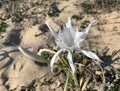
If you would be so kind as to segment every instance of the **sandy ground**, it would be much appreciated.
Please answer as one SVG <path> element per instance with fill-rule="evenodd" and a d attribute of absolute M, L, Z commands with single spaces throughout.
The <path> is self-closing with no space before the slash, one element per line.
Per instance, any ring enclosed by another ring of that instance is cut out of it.
<path fill-rule="evenodd" d="M 90 22 L 95 19 L 97 20 L 95 24 L 92 26 L 88 35 L 85 42 L 84 48 L 97 52 L 102 59 L 106 65 L 110 65 L 114 67 L 115 68 L 119 68 L 120 62 L 120 16 L 119 12 L 115 11 L 113 11 L 110 13 L 106 13 L 106 12 L 98 14 L 86 14 L 82 9 L 75 6 L 73 1 L 68 0 L 61 0 L 57 5 L 60 10 L 64 8 L 64 10 L 56 17 L 49 17 L 48 15 L 44 16 L 44 14 L 42 13 L 33 14 L 39 17 L 39 23 L 33 26 L 30 21 L 32 20 L 28 19 L 23 19 L 23 21 L 19 23 L 15 24 L 16 23 L 11 22 L 11 20 L 6 20 L 6 22 L 8 26 L 6 30 L 8 30 L 7 31 L 1 34 L 0 43 L 0 77 L 1 75 L 0 82 L 0 91 L 10 91 L 8 90 L 13 89 L 16 91 L 20 91 L 21 86 L 28 86 L 35 80 L 39 78 L 41 79 L 41 78 L 49 73 L 50 73 L 50 69 L 49 65 L 44 65 L 40 63 L 37 63 L 33 60 L 31 60 L 18 51 L 17 46 L 21 46 L 37 53 L 40 48 L 56 47 L 55 46 L 54 41 L 52 36 L 48 29 L 45 25 L 44 26 L 46 20 L 47 21 L 56 29 L 57 32 L 58 25 L 57 24 L 65 23 L 68 17 L 76 14 L 80 14 L 78 13 L 81 12 L 84 14 L 84 18 L 78 21 L 72 19 L 73 25 L 76 25 L 80 27 L 82 22 L 86 21 L 84 20 L 89 20 Z M 41 8 L 33 8 L 28 11 L 29 13 L 33 12 L 41 12 L 45 9 L 40 7 Z M 62 91 L 62 88 L 58 88 L 58 89 L 54 91 Z M 38 90 L 35 91 L 44 91 L 39 89 L 38 85 L 37 88 Z M 16 44 L 17 45 L 13 45 L 12 42 Z M 49 89 L 45 91 L 50 91 Z M 53 88 L 55 88 L 54 85 Z"/>

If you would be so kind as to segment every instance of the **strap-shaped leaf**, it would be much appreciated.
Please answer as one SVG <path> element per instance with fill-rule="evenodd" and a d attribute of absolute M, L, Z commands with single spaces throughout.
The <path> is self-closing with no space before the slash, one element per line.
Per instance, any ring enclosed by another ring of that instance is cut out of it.
<path fill-rule="evenodd" d="M 21 51 L 19 52 L 21 52 L 27 57 L 36 61 L 43 62 L 41 63 L 46 63 L 47 61 L 42 57 L 33 52 L 30 51 L 24 48 L 20 47 L 17 48 Z"/>

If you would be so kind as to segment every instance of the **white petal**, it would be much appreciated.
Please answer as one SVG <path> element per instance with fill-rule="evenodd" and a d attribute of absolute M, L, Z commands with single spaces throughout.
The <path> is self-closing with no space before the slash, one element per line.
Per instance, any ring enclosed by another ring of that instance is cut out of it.
<path fill-rule="evenodd" d="M 88 33 L 89 30 L 92 25 L 96 20 L 95 20 L 89 24 L 82 32 Z"/>
<path fill-rule="evenodd" d="M 57 34 L 54 30 L 48 23 L 47 21 L 46 24 L 54 37 L 55 39 L 57 36 Z"/>
<path fill-rule="evenodd" d="M 72 55 L 70 51 L 68 51 L 68 53 L 67 58 L 70 66 L 74 74 L 75 70 L 75 69 L 72 58 Z"/>
<path fill-rule="evenodd" d="M 86 33 L 82 32 L 80 32 L 76 31 L 74 42 L 74 47 L 78 47 L 79 49 L 80 46 L 80 42 L 81 44 L 82 40 L 83 42 L 86 35 Z"/>
<path fill-rule="evenodd" d="M 20 47 L 17 48 L 26 56 L 34 60 L 42 62 L 43 62 L 47 61 L 40 56 L 35 53 L 32 52 L 24 48 Z"/>
<path fill-rule="evenodd" d="M 82 32 L 77 32 L 76 30 L 75 38 L 75 42 L 79 42 L 80 44 L 80 41 L 85 39 L 86 33 Z"/>
<path fill-rule="evenodd" d="M 57 39 L 59 40 L 55 40 L 55 42 L 57 45 L 57 47 L 63 49 L 67 48 L 66 42 L 65 44 L 62 40 Z"/>
<path fill-rule="evenodd" d="M 63 28 L 64 32 L 66 29 L 67 27 L 68 29 L 66 30 L 70 31 L 71 34 L 74 38 L 75 33 L 72 28 L 71 19 L 69 16 L 68 19 L 66 23 L 66 27 Z"/>
<path fill-rule="evenodd" d="M 68 19 L 66 23 L 66 27 L 69 28 L 71 28 L 72 27 L 71 22 L 71 20 L 69 16 Z"/>
<path fill-rule="evenodd" d="M 103 62 L 96 54 L 90 51 L 85 50 L 81 49 L 80 50 L 81 52 L 88 57 L 92 59 L 97 60 L 101 62 Z"/>
<path fill-rule="evenodd" d="M 55 54 L 52 58 L 50 64 L 51 68 L 51 72 L 53 72 L 53 66 L 55 62 L 56 58 L 58 55 L 58 53 L 59 55 L 61 51 L 62 53 L 62 49 L 59 50 L 59 51 L 55 53 Z"/>

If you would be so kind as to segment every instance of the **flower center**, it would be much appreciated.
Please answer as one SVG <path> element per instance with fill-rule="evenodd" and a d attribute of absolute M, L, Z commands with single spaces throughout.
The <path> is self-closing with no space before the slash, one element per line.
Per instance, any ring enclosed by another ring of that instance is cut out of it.
<path fill-rule="evenodd" d="M 74 41 L 74 36 L 71 34 L 70 29 L 71 28 L 64 28 L 63 32 L 59 34 L 60 39 L 62 43 L 63 43 L 68 47 L 73 47 Z"/>

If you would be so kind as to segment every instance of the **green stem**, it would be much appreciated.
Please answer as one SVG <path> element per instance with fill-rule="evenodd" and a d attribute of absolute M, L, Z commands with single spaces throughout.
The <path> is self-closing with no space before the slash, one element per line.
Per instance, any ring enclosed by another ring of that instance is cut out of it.
<path fill-rule="evenodd" d="M 75 83 L 76 89 L 76 91 L 80 91 L 80 87 L 78 82 L 76 74 L 71 71 L 72 76 Z"/>
<path fill-rule="evenodd" d="M 68 83 L 70 75 L 70 69 L 68 67 L 67 77 L 66 82 L 64 87 L 64 91 L 67 91 Z"/>

